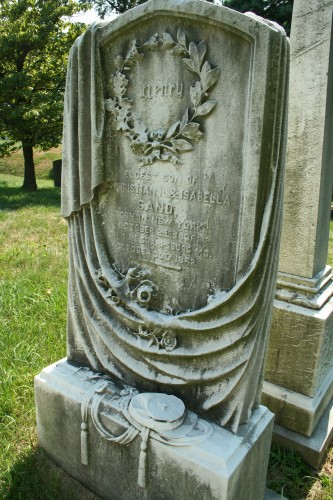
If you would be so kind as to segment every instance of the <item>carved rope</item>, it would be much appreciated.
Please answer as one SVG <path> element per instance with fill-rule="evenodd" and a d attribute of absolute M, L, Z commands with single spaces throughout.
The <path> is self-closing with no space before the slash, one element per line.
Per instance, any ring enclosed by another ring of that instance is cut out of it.
<path fill-rule="evenodd" d="M 166 437 L 156 429 L 140 423 L 131 416 L 128 408 L 133 397 L 138 395 L 139 393 L 136 389 L 127 387 L 118 394 L 116 388 L 112 382 L 101 379 L 96 382 L 85 394 L 82 400 L 81 407 L 81 415 L 82 419 L 81 428 L 81 462 L 84 466 L 89 464 L 88 438 L 88 423 L 89 405 L 92 423 L 101 436 L 108 441 L 122 445 L 131 443 L 137 436 L 140 432 L 141 440 L 138 473 L 138 485 L 143 488 L 147 488 L 147 477 L 148 471 L 147 462 L 148 442 L 150 436 L 163 443 L 172 446 L 190 446 L 201 442 L 209 437 L 213 430 L 211 424 L 195 417 L 194 421 L 192 412 L 187 412 L 191 416 L 193 420 L 191 430 L 196 426 L 201 430 L 194 436 L 188 436 L 186 433 L 181 439 L 179 436 L 173 437 L 169 432 Z M 129 424 L 128 429 L 122 434 L 118 436 L 113 435 L 103 424 L 99 417 L 100 412 L 99 409 L 102 402 L 108 394 L 112 396 L 111 400 L 119 400 L 119 405 L 123 416 Z"/>

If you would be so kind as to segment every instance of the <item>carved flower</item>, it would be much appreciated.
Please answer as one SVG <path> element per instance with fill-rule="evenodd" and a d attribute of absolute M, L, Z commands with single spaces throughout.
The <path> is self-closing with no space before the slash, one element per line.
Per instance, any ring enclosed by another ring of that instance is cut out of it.
<path fill-rule="evenodd" d="M 171 351 L 177 346 L 177 340 L 176 335 L 172 332 L 167 331 L 164 333 L 163 334 L 160 342 L 162 347 L 164 347 L 166 351 L 170 352 Z"/>
<path fill-rule="evenodd" d="M 136 293 L 136 298 L 137 300 L 141 305 L 146 306 L 150 303 L 153 297 L 154 291 L 154 287 L 150 285 L 146 284 L 147 285 L 142 285 L 137 288 Z"/>
<path fill-rule="evenodd" d="M 152 140 L 152 146 L 153 148 L 162 146 L 161 145 L 161 140 L 162 140 L 165 133 L 165 130 L 163 129 L 158 129 L 156 130 L 151 132 L 150 137 L 151 142 Z"/>
<path fill-rule="evenodd" d="M 129 294 L 131 298 L 135 300 L 143 307 L 148 307 L 151 303 L 157 292 L 157 287 L 149 280 L 142 280 L 134 289 L 130 290 Z"/>
<path fill-rule="evenodd" d="M 97 280 L 104 286 L 108 286 L 108 282 L 106 278 L 103 273 L 103 270 L 101 268 L 96 271 L 97 276 Z"/>
<path fill-rule="evenodd" d="M 136 335 L 137 335 L 142 338 L 146 338 L 146 339 L 151 337 L 151 333 L 146 329 L 141 327 L 140 325 L 139 328 L 139 329 Z"/>
<path fill-rule="evenodd" d="M 106 297 L 110 299 L 113 304 L 118 305 L 119 305 L 121 301 L 119 297 L 111 287 L 107 292 Z"/>

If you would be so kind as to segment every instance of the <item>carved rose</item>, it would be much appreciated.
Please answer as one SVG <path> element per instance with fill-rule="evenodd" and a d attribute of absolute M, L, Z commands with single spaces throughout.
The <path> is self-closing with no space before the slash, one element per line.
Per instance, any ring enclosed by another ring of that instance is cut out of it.
<path fill-rule="evenodd" d="M 148 285 L 143 285 L 138 287 L 137 292 L 137 301 L 142 305 L 148 305 L 152 298 L 153 297 L 154 289 L 152 286 Z"/>
<path fill-rule="evenodd" d="M 148 307 L 151 303 L 155 296 L 157 291 L 157 287 L 149 280 L 142 280 L 137 287 L 130 292 L 130 296 L 136 300 L 142 307 Z"/>
<path fill-rule="evenodd" d="M 110 288 L 107 293 L 106 296 L 108 298 L 116 305 L 119 305 L 121 302 L 120 298 L 118 296 L 112 288 Z"/>
<path fill-rule="evenodd" d="M 132 332 L 138 339 L 142 339 L 148 341 L 148 347 L 157 347 L 157 349 L 164 349 L 169 352 L 175 349 L 177 345 L 177 340 L 176 336 L 173 332 L 167 331 L 162 332 L 160 329 L 155 329 L 149 330 L 140 326 L 138 332 Z"/>
<path fill-rule="evenodd" d="M 169 352 L 173 350 L 177 345 L 177 340 L 176 335 L 172 332 L 166 331 L 168 332 L 163 333 L 161 340 L 161 346 L 165 348 L 165 350 Z"/>

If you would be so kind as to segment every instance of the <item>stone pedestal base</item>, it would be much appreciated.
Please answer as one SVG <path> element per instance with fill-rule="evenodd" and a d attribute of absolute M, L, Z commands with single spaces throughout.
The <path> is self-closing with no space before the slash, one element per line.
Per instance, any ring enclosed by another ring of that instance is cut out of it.
<path fill-rule="evenodd" d="M 333 387 L 333 298 L 332 269 L 327 265 L 318 275 L 310 279 L 279 273 L 278 277 L 276 297 L 283 300 L 276 299 L 274 304 L 270 337 L 266 361 L 265 379 L 261 402 L 275 414 L 275 441 L 283 445 L 290 446 L 302 456 L 305 461 L 314 466 L 319 466 L 332 436 L 332 421 L 328 418 L 332 407 Z"/>
<path fill-rule="evenodd" d="M 146 448 L 141 434 L 127 444 L 111 442 L 104 438 L 90 419 L 85 419 L 86 424 L 80 424 L 90 406 L 87 394 L 94 393 L 94 385 L 101 382 L 100 375 L 83 368 L 78 368 L 63 360 L 41 371 L 35 380 L 35 389 L 37 413 L 37 430 L 39 444 L 56 463 L 86 487 L 104 499 L 144 500 L 171 500 L 198 499 L 259 500 L 264 498 L 267 468 L 273 424 L 273 416 L 265 407 L 260 407 L 252 413 L 250 421 L 241 427 L 236 435 L 218 426 L 199 419 L 197 429 L 192 432 L 189 444 L 177 442 L 177 436 L 167 443 L 156 439 L 157 433 L 151 432 Z M 99 416 L 104 428 L 112 429 L 113 433 L 123 434 L 128 427 L 126 420 L 121 416 L 112 399 L 110 409 L 104 409 Z M 139 486 L 138 481 L 143 465 L 143 454 L 147 465 L 145 487 Z M 212 429 L 200 440 L 200 429 Z"/>
<path fill-rule="evenodd" d="M 327 449 L 333 438 L 333 398 L 328 405 L 317 426 L 311 437 L 305 436 L 279 425 L 274 425 L 273 442 L 274 442 L 286 448 L 291 448 L 297 452 L 302 457 L 305 462 L 314 467 L 317 468 L 322 464 Z"/>
<path fill-rule="evenodd" d="M 265 381 L 263 385 L 262 402 L 266 406 L 276 415 L 275 423 L 297 433 L 302 434 L 308 437 L 312 436 L 323 414 L 331 405 L 331 400 L 333 396 L 333 367 L 329 372 L 324 381 L 316 393 L 314 397 L 309 397 Z"/>

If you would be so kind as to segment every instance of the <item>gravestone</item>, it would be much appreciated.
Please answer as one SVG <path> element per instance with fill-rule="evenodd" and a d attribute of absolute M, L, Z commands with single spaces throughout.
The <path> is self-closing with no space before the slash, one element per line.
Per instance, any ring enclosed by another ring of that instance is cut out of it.
<path fill-rule="evenodd" d="M 52 170 L 54 183 L 54 187 L 61 187 L 61 180 L 62 164 L 62 160 L 60 159 L 58 159 L 53 161 L 53 168 Z"/>
<path fill-rule="evenodd" d="M 70 55 L 66 87 L 63 154 L 62 211 L 69 225 L 68 359 L 46 368 L 36 378 L 37 423 L 39 444 L 63 468 L 103 498 L 193 498 L 263 498 L 272 427 L 272 413 L 260 406 L 263 366 L 272 309 L 280 230 L 288 42 L 282 29 L 255 16 L 247 16 L 199 0 L 171 1 L 153 0 L 108 23 L 95 24 L 75 43 Z"/>
<path fill-rule="evenodd" d="M 333 412 L 332 408 L 333 386 L 333 302 L 332 268 L 326 265 L 328 247 L 333 165 L 332 140 L 333 125 L 332 78 L 333 67 L 332 54 L 332 26 L 333 0 L 314 0 L 310 2 L 295 0 L 292 18 L 290 87 L 284 213 L 276 296 L 267 360 L 262 402 L 276 414 L 275 439 L 280 443 L 294 447 L 312 466 L 318 466 L 333 435 Z"/>

